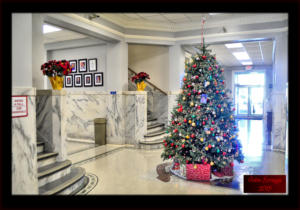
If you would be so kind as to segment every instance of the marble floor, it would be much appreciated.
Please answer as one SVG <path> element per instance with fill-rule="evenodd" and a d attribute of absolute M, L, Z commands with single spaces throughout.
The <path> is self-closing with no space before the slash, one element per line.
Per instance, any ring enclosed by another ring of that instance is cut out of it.
<path fill-rule="evenodd" d="M 253 122 L 245 122 L 239 123 L 241 140 L 244 148 L 245 159 L 245 163 L 240 164 L 235 161 L 233 182 L 223 183 L 217 181 L 211 182 L 205 182 L 187 181 L 174 175 L 171 176 L 170 181 L 166 182 L 157 179 L 158 175 L 156 169 L 157 166 L 164 163 L 161 158 L 162 149 L 148 150 L 137 149 L 124 145 L 110 145 L 110 144 L 89 149 L 69 156 L 69 159 L 76 165 L 85 168 L 86 172 L 94 175 L 98 177 L 98 184 L 88 194 L 93 195 L 97 194 L 101 195 L 106 194 L 158 194 L 171 194 L 184 195 L 188 194 L 211 195 L 230 195 L 243 194 L 243 175 L 260 174 L 268 175 L 275 174 L 287 174 L 287 157 L 284 153 L 272 151 L 264 146 L 263 131 L 259 128 L 263 123 L 257 121 Z"/>

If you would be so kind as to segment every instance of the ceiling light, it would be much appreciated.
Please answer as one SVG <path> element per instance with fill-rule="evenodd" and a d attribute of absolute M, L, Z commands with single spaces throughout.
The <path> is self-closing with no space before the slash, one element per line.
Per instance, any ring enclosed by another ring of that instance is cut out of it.
<path fill-rule="evenodd" d="M 62 30 L 62 29 L 52 26 L 53 25 L 44 24 L 43 27 L 43 33 L 46 34 L 44 33 L 49 33 L 58 31 Z"/>
<path fill-rule="evenodd" d="M 234 52 L 233 55 L 239 60 L 250 60 L 250 58 L 247 53 L 248 52 Z"/>
<path fill-rule="evenodd" d="M 207 13 L 210 15 L 218 15 L 220 13 Z"/>
<path fill-rule="evenodd" d="M 242 63 L 242 65 L 252 65 L 253 64 L 252 61 L 245 61 L 240 63 Z"/>
<path fill-rule="evenodd" d="M 226 44 L 224 45 L 228 48 L 242 48 L 243 47 L 242 43 L 232 43 L 230 44 Z"/>

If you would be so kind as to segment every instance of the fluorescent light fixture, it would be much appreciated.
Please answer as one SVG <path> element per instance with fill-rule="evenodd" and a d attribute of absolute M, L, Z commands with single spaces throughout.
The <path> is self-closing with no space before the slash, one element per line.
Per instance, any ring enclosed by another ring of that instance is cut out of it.
<path fill-rule="evenodd" d="M 209 15 L 217 15 L 221 13 L 219 13 L 209 13 Z"/>
<path fill-rule="evenodd" d="M 62 30 L 62 29 L 52 26 L 53 25 L 44 24 L 43 27 L 43 33 L 46 34 L 44 33 L 49 33 L 58 31 Z"/>
<path fill-rule="evenodd" d="M 252 65 L 253 64 L 252 61 L 245 61 L 240 63 L 242 63 L 242 65 Z"/>
<path fill-rule="evenodd" d="M 247 53 L 248 52 L 234 52 L 233 55 L 239 60 L 250 60 L 250 58 Z"/>
<path fill-rule="evenodd" d="M 228 48 L 241 48 L 244 46 L 240 43 L 232 43 L 230 44 L 226 44 L 224 45 Z"/>

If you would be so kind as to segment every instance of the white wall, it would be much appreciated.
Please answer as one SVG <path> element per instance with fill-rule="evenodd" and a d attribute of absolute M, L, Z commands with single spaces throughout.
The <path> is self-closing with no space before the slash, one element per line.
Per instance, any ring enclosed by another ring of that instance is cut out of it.
<path fill-rule="evenodd" d="M 137 73 L 142 72 L 146 72 L 150 77 L 150 82 L 159 88 L 168 92 L 169 88 L 169 47 L 163 46 L 147 45 L 129 44 L 128 47 L 128 67 L 135 71 Z"/>
<path fill-rule="evenodd" d="M 73 88 L 69 87 L 65 89 L 70 90 L 97 90 L 102 91 L 106 90 L 107 83 L 106 82 L 106 51 L 107 53 L 106 45 L 95 45 L 97 46 L 82 47 L 66 49 L 52 50 L 47 52 L 47 60 L 64 60 L 62 59 L 71 60 L 86 59 L 97 58 L 97 74 L 99 72 L 103 72 L 104 85 L 103 86 L 91 87 L 84 87 L 84 85 L 81 87 L 74 87 L 74 80 L 73 83 Z M 77 73 L 71 73 L 74 74 L 81 74 L 96 73 L 96 72 L 89 72 L 89 69 L 88 71 L 84 73 L 80 73 L 77 69 Z M 51 84 L 48 88 L 48 89 L 52 89 Z M 78 61 L 77 64 L 78 66 Z"/>
<path fill-rule="evenodd" d="M 13 87 L 32 87 L 32 14 L 25 13 L 12 14 L 12 83 Z"/>

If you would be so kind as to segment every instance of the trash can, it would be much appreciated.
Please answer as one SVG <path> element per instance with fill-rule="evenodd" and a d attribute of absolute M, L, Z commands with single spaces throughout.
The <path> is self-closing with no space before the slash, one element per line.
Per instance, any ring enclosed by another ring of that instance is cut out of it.
<path fill-rule="evenodd" d="M 95 144 L 100 145 L 105 145 L 106 143 L 106 119 L 104 118 L 97 118 L 95 119 L 94 120 L 95 137 Z"/>

